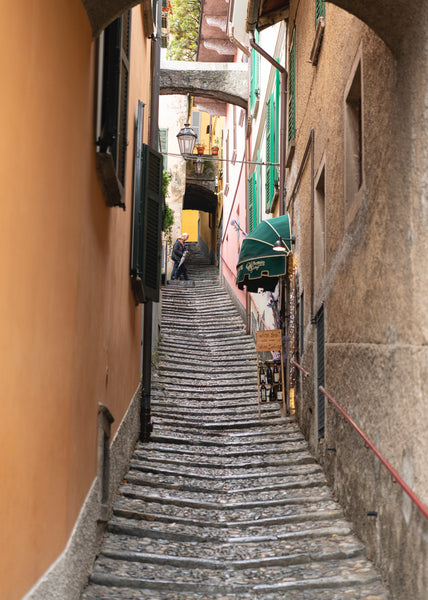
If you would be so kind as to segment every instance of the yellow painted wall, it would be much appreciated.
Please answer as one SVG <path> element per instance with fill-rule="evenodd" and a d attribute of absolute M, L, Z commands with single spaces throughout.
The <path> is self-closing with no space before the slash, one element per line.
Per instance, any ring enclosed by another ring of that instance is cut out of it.
<path fill-rule="evenodd" d="M 182 232 L 188 232 L 189 236 L 188 242 L 198 242 L 198 233 L 199 211 L 195 210 L 183 210 L 182 215 Z"/>
<path fill-rule="evenodd" d="M 0 298 L 0 378 L 2 405 L 0 462 L 2 531 L 0 551 L 1 598 L 14 600 L 22 597 L 63 550 L 97 470 L 97 413 L 99 401 L 107 405 L 115 418 L 114 433 L 138 385 L 141 330 L 141 309 L 135 309 L 129 281 L 129 266 L 133 131 L 137 98 L 149 103 L 149 59 L 147 42 L 143 35 L 140 6 L 133 11 L 129 127 L 126 200 L 127 211 L 106 207 L 95 169 L 94 125 L 94 65 L 95 49 L 87 16 L 81 2 L 62 2 L 60 11 L 56 0 L 31 1 L 3 4 L 1 17 L 8 26 L 3 30 L 0 66 L 3 93 L 0 97 L 0 110 L 3 125 L 0 140 L 1 217 L 0 234 L 0 271 L 3 277 Z"/>

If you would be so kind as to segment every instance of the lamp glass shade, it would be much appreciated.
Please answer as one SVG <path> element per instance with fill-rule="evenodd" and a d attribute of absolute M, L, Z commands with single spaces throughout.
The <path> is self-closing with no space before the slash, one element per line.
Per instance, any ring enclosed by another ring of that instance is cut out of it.
<path fill-rule="evenodd" d="M 181 155 L 183 156 L 192 154 L 197 137 L 196 134 L 187 122 L 177 135 L 178 142 Z"/>
<path fill-rule="evenodd" d="M 204 168 L 204 162 L 201 158 L 197 158 L 194 164 L 195 168 L 195 171 L 196 175 L 202 175 Z"/>
<path fill-rule="evenodd" d="M 287 250 L 286 246 L 284 242 L 281 237 L 273 244 L 273 250 L 277 251 L 278 252 L 286 252 Z"/>

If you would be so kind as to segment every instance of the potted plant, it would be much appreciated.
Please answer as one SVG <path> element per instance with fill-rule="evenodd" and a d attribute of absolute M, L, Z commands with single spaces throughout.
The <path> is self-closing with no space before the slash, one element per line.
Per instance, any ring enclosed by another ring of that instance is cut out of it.
<path fill-rule="evenodd" d="M 200 154 L 198 155 L 204 154 L 205 145 L 203 144 L 196 144 L 197 154 Z"/>
<path fill-rule="evenodd" d="M 218 155 L 219 149 L 219 138 L 216 137 L 214 140 L 214 143 L 211 149 L 212 156 L 213 155 Z"/>

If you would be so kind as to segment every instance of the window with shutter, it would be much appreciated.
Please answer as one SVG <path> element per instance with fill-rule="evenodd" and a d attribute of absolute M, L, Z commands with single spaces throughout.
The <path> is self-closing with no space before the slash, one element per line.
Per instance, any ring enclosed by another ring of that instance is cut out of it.
<path fill-rule="evenodd" d="M 259 84 L 260 70 L 260 55 L 255 49 L 251 49 L 250 62 L 250 114 L 253 118 L 257 113 L 259 98 L 259 90 L 260 82 Z M 255 38 L 256 44 L 258 41 L 258 33 L 256 30 L 255 34 Z"/>
<path fill-rule="evenodd" d="M 148 301 L 159 302 L 159 295 L 161 264 L 161 245 L 162 212 L 164 201 L 162 190 L 162 182 L 163 162 L 161 154 L 142 142 L 143 103 L 139 101 L 138 108 L 136 139 L 135 166 L 134 197 L 130 271 L 132 288 L 136 304 Z"/>
<path fill-rule="evenodd" d="M 163 154 L 164 158 L 164 169 L 167 169 L 167 163 L 168 141 L 168 128 L 160 128 L 159 131 L 159 151 Z"/>
<path fill-rule="evenodd" d="M 99 75 L 102 82 L 101 86 L 101 113 L 99 119 L 99 130 L 97 134 L 97 169 L 102 185 L 107 205 L 125 208 L 124 199 L 124 192 L 126 165 L 129 67 L 131 10 L 125 15 L 121 16 L 108 26 L 101 36 L 100 48 L 102 65 Z"/>
<path fill-rule="evenodd" d="M 248 232 L 250 233 L 260 222 L 260 192 L 261 170 L 260 165 L 257 165 L 255 170 L 248 180 Z M 257 162 L 260 162 L 260 150 L 257 154 Z"/>
<path fill-rule="evenodd" d="M 267 163 L 278 163 L 279 149 L 278 147 L 279 139 L 278 133 L 279 129 L 279 90 L 277 89 L 271 95 L 268 101 L 267 106 L 266 131 L 266 159 Z M 278 181 L 278 170 L 276 166 L 271 165 L 266 167 L 266 213 L 271 212 L 273 199 Z"/>
<path fill-rule="evenodd" d="M 294 28 L 292 42 L 289 54 L 289 69 L 288 92 L 288 142 L 295 139 L 296 133 L 296 28 Z"/>
<path fill-rule="evenodd" d="M 196 144 L 200 143 L 200 139 L 201 119 L 201 112 L 194 109 L 191 113 L 191 128 L 193 129 L 197 136 L 196 140 Z"/>

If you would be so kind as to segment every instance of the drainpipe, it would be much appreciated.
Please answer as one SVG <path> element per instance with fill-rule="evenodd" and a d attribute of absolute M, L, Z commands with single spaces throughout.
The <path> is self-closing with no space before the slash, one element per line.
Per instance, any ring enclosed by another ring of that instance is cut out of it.
<path fill-rule="evenodd" d="M 151 300 L 144 304 L 143 325 L 143 349 L 142 376 L 143 384 L 142 389 L 140 417 L 140 442 L 148 442 L 153 428 L 151 421 L 151 387 L 152 339 L 153 317 L 153 304 Z M 156 150 L 158 149 L 159 127 L 158 122 L 159 106 L 159 95 L 160 83 L 159 79 L 160 59 L 160 50 L 161 46 L 160 33 L 161 14 L 162 8 L 161 0 L 157 0 L 156 4 L 155 21 L 155 33 L 152 37 L 151 46 L 151 80 L 152 84 L 150 109 L 151 109 L 149 137 L 149 144 Z"/>
<path fill-rule="evenodd" d="M 284 67 L 279 63 L 255 42 L 254 31 L 250 31 L 249 34 L 251 47 L 255 50 L 281 73 L 281 85 L 280 89 L 281 103 L 280 128 L 280 164 L 279 187 L 279 212 L 281 216 L 285 211 L 285 158 L 286 136 L 286 117 L 287 95 L 287 91 L 288 73 Z"/>

